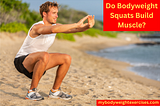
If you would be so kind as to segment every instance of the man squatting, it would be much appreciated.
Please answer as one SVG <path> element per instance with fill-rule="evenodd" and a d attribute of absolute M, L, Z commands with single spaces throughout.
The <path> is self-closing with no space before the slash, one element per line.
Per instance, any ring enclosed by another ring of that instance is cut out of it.
<path fill-rule="evenodd" d="M 47 70 L 52 68 L 56 66 L 58 66 L 54 83 L 52 88 L 49 93 L 49 97 L 52 98 L 61 98 L 67 100 L 71 99 L 73 97 L 72 96 L 65 93 L 60 90 L 60 86 L 66 74 L 67 73 L 71 63 L 71 56 L 66 54 L 56 53 L 48 53 L 47 51 L 49 47 L 53 44 L 56 34 L 57 33 L 70 33 L 81 32 L 93 27 L 95 22 L 94 17 L 95 16 L 89 15 L 88 15 L 80 20 L 79 22 L 71 24 L 62 24 L 56 23 L 58 16 L 58 10 L 59 6 L 58 6 L 57 2 L 50 2 L 48 1 L 46 2 L 40 6 L 40 13 L 43 20 L 32 25 L 28 32 L 28 34 L 16 56 L 14 62 L 16 68 L 19 72 L 25 74 L 28 78 L 32 79 L 30 88 L 26 96 L 26 99 L 37 100 L 43 100 L 44 98 L 38 93 L 36 89 L 41 78 L 45 73 Z M 88 23 L 84 23 L 85 20 L 88 20 Z"/>

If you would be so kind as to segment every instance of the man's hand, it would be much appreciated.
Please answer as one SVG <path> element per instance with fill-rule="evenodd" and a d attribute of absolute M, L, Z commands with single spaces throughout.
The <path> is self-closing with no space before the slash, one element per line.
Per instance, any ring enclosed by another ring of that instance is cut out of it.
<path fill-rule="evenodd" d="M 92 18 L 92 15 L 87 15 L 87 16 L 83 18 L 77 23 L 79 28 L 82 28 L 86 26 L 87 25 L 90 27 L 88 28 L 92 28 L 94 26 L 95 22 L 94 17 L 94 14 Z M 83 24 L 85 23 L 83 22 L 87 19 L 88 19 L 88 23 Z"/>
<path fill-rule="evenodd" d="M 94 25 L 95 23 L 94 16 L 93 14 L 93 18 L 91 14 L 90 16 L 89 14 L 88 19 L 89 28 L 92 28 Z"/>
<path fill-rule="evenodd" d="M 89 24 L 87 23 L 84 24 L 84 22 L 87 18 L 88 20 L 89 15 L 87 15 L 87 16 L 83 18 L 77 23 L 78 27 L 78 28 L 82 28 L 86 26 L 87 25 Z"/>

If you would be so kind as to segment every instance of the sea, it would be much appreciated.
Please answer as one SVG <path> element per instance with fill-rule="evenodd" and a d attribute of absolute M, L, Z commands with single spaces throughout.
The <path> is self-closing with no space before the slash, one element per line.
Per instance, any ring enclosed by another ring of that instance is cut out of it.
<path fill-rule="evenodd" d="M 134 72 L 139 75 L 147 78 L 155 80 L 160 81 L 160 38 L 160 34 L 156 34 L 156 36 L 159 36 L 159 38 L 141 38 L 139 39 L 144 41 L 151 42 L 156 42 L 153 44 L 154 43 L 140 44 L 133 44 L 125 46 L 121 46 L 104 49 L 101 50 L 97 52 L 91 51 L 87 51 L 88 54 L 90 54 L 98 56 L 109 59 L 126 62 L 130 64 L 131 64 L 132 67 L 128 67 L 128 70 Z"/>

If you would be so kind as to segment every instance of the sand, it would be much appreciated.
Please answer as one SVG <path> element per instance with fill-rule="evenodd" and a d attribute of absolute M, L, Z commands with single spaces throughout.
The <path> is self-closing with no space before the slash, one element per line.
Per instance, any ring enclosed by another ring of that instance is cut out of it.
<path fill-rule="evenodd" d="M 75 36 L 77 42 L 72 42 L 61 40 L 56 39 L 53 45 L 49 48 L 48 52 L 61 53 L 69 54 L 72 58 L 72 62 L 69 70 L 61 86 L 62 90 L 72 95 L 74 99 L 67 101 L 59 99 L 54 99 L 48 98 L 49 91 L 53 84 L 57 67 L 49 70 L 46 73 L 41 79 L 37 88 L 40 89 L 40 94 L 46 99 L 42 101 L 33 101 L 24 99 L 28 90 L 30 86 L 31 80 L 26 77 L 18 72 L 15 68 L 13 62 L 15 56 L 22 44 L 25 38 L 25 34 L 23 32 L 15 33 L 7 33 L 1 32 L 0 35 L 0 106 L 31 106 L 29 105 L 38 106 L 95 106 L 96 100 L 99 99 L 160 99 L 160 82 L 139 76 L 134 73 L 127 70 L 130 65 L 123 62 L 106 59 L 99 57 L 90 55 L 84 52 L 87 51 L 97 51 L 104 48 L 130 44 L 137 43 L 141 43 L 134 34 L 121 34 L 116 38 L 98 37 L 93 38 L 88 36 L 79 37 Z"/>

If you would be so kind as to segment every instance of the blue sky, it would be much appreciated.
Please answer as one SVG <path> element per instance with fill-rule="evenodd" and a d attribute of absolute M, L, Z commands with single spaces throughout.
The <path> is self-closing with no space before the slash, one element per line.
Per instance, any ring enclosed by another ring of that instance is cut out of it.
<path fill-rule="evenodd" d="M 95 15 L 95 19 L 102 20 L 102 0 L 53 0 L 58 2 L 57 3 L 61 5 L 64 4 L 62 5 L 67 5 L 71 8 L 75 8 L 73 9 L 84 11 L 91 15 Z M 54 1 L 52 0 L 22 0 L 22 2 L 26 2 L 30 4 L 30 7 L 28 7 L 32 10 L 40 11 L 39 10 L 39 6 L 43 3 L 47 1 Z"/>

